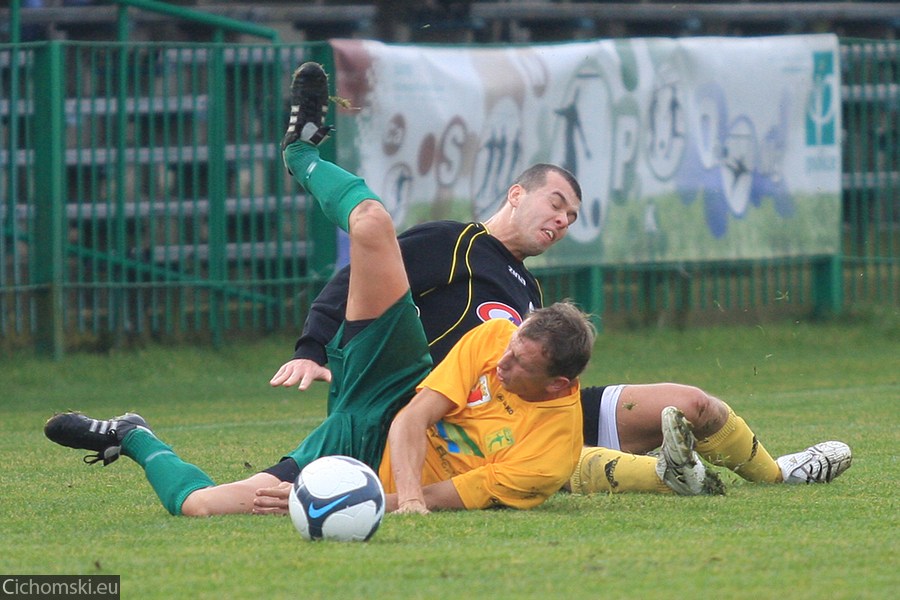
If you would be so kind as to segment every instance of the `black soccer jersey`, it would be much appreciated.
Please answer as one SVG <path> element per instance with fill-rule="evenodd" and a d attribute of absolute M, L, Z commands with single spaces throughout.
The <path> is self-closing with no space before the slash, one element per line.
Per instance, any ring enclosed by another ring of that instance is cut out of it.
<path fill-rule="evenodd" d="M 435 364 L 440 361 L 461 336 L 482 322 L 492 318 L 508 318 L 518 325 L 528 312 L 542 305 L 542 294 L 538 283 L 522 262 L 515 258 L 500 241 L 490 235 L 483 224 L 448 221 L 434 221 L 415 226 L 398 236 L 414 300 L 417 305 Z M 294 358 L 308 358 L 322 365 L 326 362 L 324 346 L 333 337 L 344 318 L 350 267 L 345 267 L 333 277 L 315 300 L 295 348 Z"/>

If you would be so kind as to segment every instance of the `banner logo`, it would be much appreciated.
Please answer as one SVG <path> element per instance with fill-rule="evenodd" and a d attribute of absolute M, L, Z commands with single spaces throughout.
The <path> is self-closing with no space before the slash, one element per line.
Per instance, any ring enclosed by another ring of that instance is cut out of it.
<path fill-rule="evenodd" d="M 836 113 L 839 101 L 835 92 L 835 85 L 834 57 L 832 52 L 813 52 L 813 83 L 807 104 L 806 113 L 806 140 L 808 146 L 833 146 L 836 142 Z"/>

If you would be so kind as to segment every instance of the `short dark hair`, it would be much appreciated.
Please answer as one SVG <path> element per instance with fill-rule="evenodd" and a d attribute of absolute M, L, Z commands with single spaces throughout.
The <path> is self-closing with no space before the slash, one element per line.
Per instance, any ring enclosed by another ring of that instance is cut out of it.
<path fill-rule="evenodd" d="M 580 185 L 574 175 L 566 169 L 557 165 L 546 163 L 538 163 L 528 168 L 519 175 L 513 183 L 521 185 L 527 192 L 546 183 L 547 173 L 554 172 L 562 176 L 573 189 L 579 201 L 582 202 L 582 191 Z"/>
<path fill-rule="evenodd" d="M 520 335 L 541 344 L 544 356 L 548 359 L 547 374 L 551 377 L 561 376 L 573 379 L 582 373 L 589 362 L 596 337 L 596 329 L 587 315 L 569 301 L 562 301 L 534 311 L 527 315 L 520 328 Z"/>

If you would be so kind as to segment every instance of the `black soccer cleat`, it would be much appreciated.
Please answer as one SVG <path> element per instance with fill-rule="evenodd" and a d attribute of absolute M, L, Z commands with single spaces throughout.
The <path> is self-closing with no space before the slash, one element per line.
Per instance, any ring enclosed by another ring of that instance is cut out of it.
<path fill-rule="evenodd" d="M 84 463 L 91 464 L 102 461 L 105 466 L 118 459 L 121 453 L 121 443 L 125 436 L 134 429 L 139 428 L 150 430 L 145 420 L 138 414 L 130 413 L 107 420 L 92 419 L 79 412 L 68 412 L 55 415 L 48 420 L 44 428 L 46 437 L 56 443 L 67 447 L 92 451 L 97 453 L 83 457 Z"/>
<path fill-rule="evenodd" d="M 317 146 L 326 140 L 333 129 L 325 124 L 329 98 L 328 87 L 328 77 L 321 65 L 314 62 L 306 62 L 295 70 L 292 77 L 290 100 L 291 108 L 288 126 L 281 145 L 282 151 L 289 145 L 300 140 Z"/>

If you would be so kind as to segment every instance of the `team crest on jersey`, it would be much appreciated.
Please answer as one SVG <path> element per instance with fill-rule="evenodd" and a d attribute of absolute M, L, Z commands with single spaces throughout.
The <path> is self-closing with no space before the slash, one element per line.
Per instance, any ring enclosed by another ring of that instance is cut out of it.
<path fill-rule="evenodd" d="M 491 400 L 490 390 L 488 385 L 487 376 L 481 375 L 476 384 L 472 389 L 468 397 L 467 404 L 468 407 L 475 407 L 486 403 Z"/>
<path fill-rule="evenodd" d="M 447 451 L 454 454 L 468 455 L 481 457 L 485 456 L 474 440 L 470 438 L 466 431 L 458 425 L 440 420 L 435 425 L 435 429 L 438 435 L 446 445 Z"/>
<path fill-rule="evenodd" d="M 487 321 L 493 319 L 506 319 L 518 326 L 522 323 L 522 317 L 515 309 L 503 303 L 497 302 L 485 302 L 476 307 L 477 314 L 481 321 Z"/>
<path fill-rule="evenodd" d="M 485 454 L 489 455 L 513 445 L 514 441 L 511 429 L 507 428 L 503 428 L 486 436 L 484 440 Z"/>

